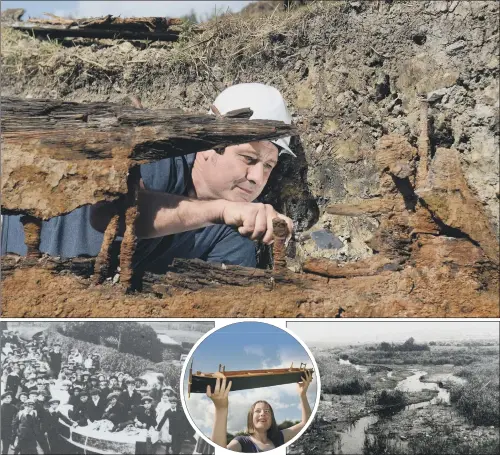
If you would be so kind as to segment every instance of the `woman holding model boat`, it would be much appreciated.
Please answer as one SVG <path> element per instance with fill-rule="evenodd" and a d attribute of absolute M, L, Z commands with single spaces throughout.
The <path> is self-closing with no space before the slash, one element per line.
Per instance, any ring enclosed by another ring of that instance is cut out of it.
<path fill-rule="evenodd" d="M 213 392 L 208 385 L 206 394 L 213 402 L 215 406 L 215 418 L 211 440 L 220 446 L 236 452 L 253 453 L 268 451 L 280 446 L 294 438 L 305 426 L 311 414 L 311 409 L 307 399 L 307 391 L 312 379 L 311 373 L 305 369 L 301 382 L 297 383 L 302 413 L 302 418 L 300 422 L 292 427 L 280 430 L 277 425 L 272 407 L 265 401 L 257 401 L 250 408 L 247 420 L 247 430 L 248 436 L 237 436 L 227 444 L 228 395 L 231 389 L 232 382 L 226 383 L 226 379 L 222 373 L 215 373 L 218 377 Z"/>

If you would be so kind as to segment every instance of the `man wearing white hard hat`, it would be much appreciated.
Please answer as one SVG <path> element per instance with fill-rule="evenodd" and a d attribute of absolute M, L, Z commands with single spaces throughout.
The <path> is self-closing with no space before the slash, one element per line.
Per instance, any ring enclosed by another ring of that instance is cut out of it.
<path fill-rule="evenodd" d="M 277 164 L 279 155 L 285 153 L 295 156 L 289 147 L 290 137 L 271 141 L 260 141 L 226 147 L 223 154 L 210 150 L 144 165 L 140 168 L 145 190 L 139 195 L 140 218 L 137 224 L 137 235 L 144 239 L 138 244 L 137 265 L 161 274 L 175 257 L 199 258 L 212 262 L 250 266 L 256 266 L 254 239 L 269 244 L 273 242 L 272 219 L 277 216 L 286 220 L 291 233 L 293 225 L 290 219 L 276 212 L 272 206 L 254 202 L 262 192 L 273 169 Z M 215 100 L 213 105 L 221 115 L 236 109 L 248 107 L 253 111 L 252 119 L 278 120 L 290 124 L 291 119 L 282 96 L 278 90 L 268 85 L 252 83 L 232 86 L 223 91 Z"/>
<path fill-rule="evenodd" d="M 268 244 L 273 242 L 272 219 L 278 217 L 285 219 L 291 233 L 293 229 L 292 220 L 276 212 L 272 206 L 254 202 L 262 192 L 281 154 L 294 155 L 289 146 L 290 137 L 269 141 L 261 141 L 227 147 L 222 154 L 210 150 L 162 160 L 141 166 L 142 189 L 139 195 L 139 218 L 136 224 L 136 233 L 140 239 L 134 259 L 135 267 L 163 274 L 174 258 L 198 258 L 213 262 L 250 266 L 256 266 L 255 240 Z M 65 216 L 57 217 L 45 223 L 42 229 L 40 250 L 54 256 L 71 257 L 82 255 L 97 256 L 102 242 L 102 234 L 112 214 L 106 204 L 92 207 L 82 207 Z M 253 111 L 252 119 L 276 120 L 291 124 L 291 118 L 283 98 L 278 90 L 265 84 L 251 83 L 231 86 L 222 92 L 212 104 L 221 116 L 234 109 L 249 108 Z M 22 225 L 12 217 L 7 217 L 2 234 L 2 251 L 26 255 Z"/>

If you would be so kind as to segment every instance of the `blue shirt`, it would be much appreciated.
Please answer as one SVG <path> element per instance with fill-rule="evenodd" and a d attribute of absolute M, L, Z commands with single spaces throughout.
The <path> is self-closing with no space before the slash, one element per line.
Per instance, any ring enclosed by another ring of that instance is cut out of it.
<path fill-rule="evenodd" d="M 134 266 L 143 266 L 148 270 L 163 273 L 174 257 L 199 258 L 210 261 L 249 266 L 256 266 L 254 243 L 240 236 L 238 232 L 226 225 L 216 225 L 169 236 L 139 240 L 134 260 Z M 51 255 L 66 258 L 81 256 L 95 256 L 99 253 L 103 238 L 103 234 L 93 229 L 90 223 L 90 206 L 88 205 L 77 209 L 66 215 L 53 218 L 42 223 L 40 251 Z M 192 186 L 191 172 L 196 153 L 162 160 L 141 166 L 141 174 L 145 189 L 186 196 Z M 27 255 L 27 248 L 24 242 L 24 231 L 18 215 L 3 216 L 1 244 L 2 254 L 11 253 Z"/>

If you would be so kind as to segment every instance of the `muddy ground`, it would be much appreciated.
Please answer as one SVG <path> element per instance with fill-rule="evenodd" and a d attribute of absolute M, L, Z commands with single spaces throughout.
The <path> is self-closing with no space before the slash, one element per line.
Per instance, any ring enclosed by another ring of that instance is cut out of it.
<path fill-rule="evenodd" d="M 373 150 L 378 139 L 385 134 L 402 134 L 415 144 L 419 129 L 417 92 L 435 93 L 431 107 L 433 125 L 430 132 L 432 147 L 453 147 L 459 150 L 467 181 L 484 205 L 492 223 L 498 228 L 499 188 L 498 136 L 499 44 L 498 26 L 499 6 L 496 1 L 391 1 L 355 2 L 343 1 L 312 1 L 287 13 L 280 10 L 249 16 L 235 14 L 217 18 L 203 26 L 205 30 L 200 36 L 187 28 L 179 43 L 149 44 L 107 40 L 42 41 L 2 28 L 2 95 L 36 98 L 53 98 L 82 102 L 102 101 L 121 102 L 130 94 L 140 96 L 145 108 L 180 108 L 188 111 L 206 112 L 218 93 L 231 84 L 243 82 L 261 82 L 273 85 L 283 93 L 300 134 L 293 145 L 299 159 L 284 158 L 267 189 L 266 197 L 281 212 L 293 218 L 301 233 L 325 229 L 337 237 L 334 247 L 325 248 L 309 237 L 296 252 L 302 257 L 314 256 L 354 260 L 372 255 L 365 242 L 379 225 L 375 218 L 368 216 L 351 218 L 327 214 L 324 210 L 329 203 L 352 202 L 376 197 L 379 193 L 379 178 L 376 172 Z"/>
<path fill-rule="evenodd" d="M 498 171 L 499 7 L 496 1 L 423 1 L 387 2 L 316 1 L 288 12 L 277 11 L 259 16 L 228 15 L 204 24 L 204 31 L 198 35 L 187 27 L 178 43 L 150 44 L 107 40 L 41 41 L 2 26 L 2 96 L 61 99 L 82 102 L 104 101 L 128 103 L 128 95 L 138 95 L 146 108 L 176 108 L 205 113 L 217 94 L 228 85 L 243 82 L 263 82 L 277 87 L 285 97 L 300 135 L 291 142 L 299 158 L 281 160 L 265 191 L 264 200 L 295 221 L 297 241 L 288 253 L 297 271 L 307 258 L 327 258 L 349 263 L 373 256 L 369 241 L 381 226 L 381 217 L 364 214 L 355 217 L 327 214 L 329 204 L 353 204 L 381 197 L 381 179 L 376 166 L 376 144 L 386 134 L 399 134 L 415 146 L 420 131 L 418 92 L 426 92 L 430 101 L 430 155 L 440 147 L 456 149 L 467 184 L 494 228 L 493 238 L 498 235 Z M 209 288 L 194 292 L 173 289 L 163 298 L 145 295 L 124 296 L 115 286 L 92 287 L 89 281 L 78 277 L 53 275 L 40 268 L 20 270 L 2 281 L 3 316 L 43 317 L 317 317 L 334 316 L 340 306 L 346 310 L 345 317 L 499 317 L 498 273 L 472 250 L 450 247 L 439 257 L 431 252 L 445 249 L 426 242 L 420 256 L 409 261 L 399 270 L 384 271 L 374 276 L 332 279 L 314 278 L 269 290 L 266 286 Z M 470 233 L 446 228 L 444 234 L 467 244 Z"/>
<path fill-rule="evenodd" d="M 7 317 L 238 317 L 334 317 L 340 306 L 346 310 L 343 317 L 498 317 L 499 310 L 495 291 L 486 292 L 476 289 L 466 280 L 455 280 L 447 286 L 441 280 L 431 280 L 411 268 L 398 272 L 384 272 L 376 276 L 345 279 L 331 279 L 315 276 L 308 277 L 290 272 L 297 277 L 297 284 L 256 285 L 247 287 L 227 286 L 215 286 L 196 291 L 172 288 L 159 298 L 152 294 L 138 294 L 126 295 L 121 288 L 108 282 L 100 286 L 94 285 L 90 279 L 68 274 L 53 273 L 41 266 L 15 270 L 13 274 L 2 279 L 2 316 Z"/>

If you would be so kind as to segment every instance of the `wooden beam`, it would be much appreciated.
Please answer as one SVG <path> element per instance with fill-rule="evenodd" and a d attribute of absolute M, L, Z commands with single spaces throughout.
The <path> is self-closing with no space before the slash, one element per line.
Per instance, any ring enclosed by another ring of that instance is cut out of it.
<path fill-rule="evenodd" d="M 41 99 L 24 100 L 6 96 L 2 100 L 2 213 L 16 213 L 30 215 L 44 220 L 67 213 L 86 204 L 94 204 L 100 201 L 113 201 L 127 193 L 127 175 L 132 166 L 172 157 L 254 141 L 275 139 L 296 134 L 295 128 L 281 122 L 240 118 L 217 117 L 212 115 L 185 113 L 170 109 L 146 110 L 110 103 L 92 103 L 88 104 Z"/>

